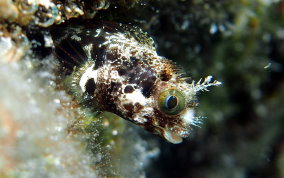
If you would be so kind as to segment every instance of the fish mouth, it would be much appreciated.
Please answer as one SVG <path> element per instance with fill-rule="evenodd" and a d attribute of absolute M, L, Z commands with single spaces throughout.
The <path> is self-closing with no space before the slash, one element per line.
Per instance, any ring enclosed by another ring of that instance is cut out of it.
<path fill-rule="evenodd" d="M 180 118 L 180 122 L 178 122 L 173 125 L 172 124 L 164 126 L 165 127 L 160 127 L 162 131 L 161 134 L 166 140 L 174 144 L 178 144 L 182 142 L 184 137 L 185 138 L 188 137 L 191 129 L 192 124 L 193 125 L 198 125 L 199 121 L 195 119 L 194 115 L 194 111 L 192 108 L 188 108 L 181 114 Z"/>
<path fill-rule="evenodd" d="M 163 133 L 162 133 L 165 139 L 170 142 L 174 144 L 178 144 L 182 142 L 183 141 L 182 137 L 181 137 L 172 131 L 171 131 L 168 129 L 163 129 Z"/>
<path fill-rule="evenodd" d="M 169 142 L 174 144 L 178 144 L 182 142 L 183 141 L 183 137 L 177 133 L 174 133 L 176 132 L 170 130 L 168 127 L 164 127 L 156 126 L 155 128 L 156 134 L 157 134 L 161 137 Z"/>

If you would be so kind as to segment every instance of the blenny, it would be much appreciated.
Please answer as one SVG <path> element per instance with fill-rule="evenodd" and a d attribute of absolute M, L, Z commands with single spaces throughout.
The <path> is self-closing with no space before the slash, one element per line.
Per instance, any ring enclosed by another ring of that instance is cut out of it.
<path fill-rule="evenodd" d="M 74 26 L 63 29 L 57 29 L 52 32 L 55 48 L 55 54 L 58 58 L 62 67 L 62 72 L 66 77 L 66 88 L 82 106 L 90 107 L 95 111 L 106 111 L 111 112 L 138 125 L 151 132 L 158 135 L 172 143 L 178 143 L 182 142 L 182 138 L 188 137 L 192 126 L 199 124 L 199 117 L 195 117 L 195 108 L 197 105 L 196 95 L 199 91 L 206 90 L 210 86 L 216 86 L 221 84 L 221 82 L 215 81 L 211 82 L 212 77 L 208 76 L 203 80 L 188 82 L 188 77 L 185 77 L 178 66 L 172 61 L 157 55 L 154 41 L 147 33 L 143 32 L 140 28 L 118 23 L 106 22 L 95 22 L 94 24 L 85 26 Z"/>

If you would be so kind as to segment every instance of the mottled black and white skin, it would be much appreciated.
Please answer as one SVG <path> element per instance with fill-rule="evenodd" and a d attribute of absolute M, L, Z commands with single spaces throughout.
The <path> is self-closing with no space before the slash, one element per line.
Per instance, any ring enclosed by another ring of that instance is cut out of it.
<path fill-rule="evenodd" d="M 196 83 L 192 81 L 188 83 L 188 78 L 185 78 L 178 67 L 171 61 L 163 57 L 157 55 L 153 40 L 139 28 L 110 22 L 97 22 L 87 26 L 74 26 L 66 28 L 58 28 L 52 32 L 55 48 L 55 54 L 58 58 L 62 67 L 62 73 L 65 73 L 67 79 L 66 86 L 68 91 L 83 105 L 87 105 L 98 111 L 109 111 L 142 127 L 151 132 L 160 136 L 173 143 L 178 143 L 182 142 L 182 138 L 188 137 L 192 126 L 199 124 L 199 119 L 194 115 L 197 104 L 196 95 L 200 90 L 206 90 L 207 87 L 222 84 L 217 81 L 211 82 L 211 76 L 205 78 Z"/>

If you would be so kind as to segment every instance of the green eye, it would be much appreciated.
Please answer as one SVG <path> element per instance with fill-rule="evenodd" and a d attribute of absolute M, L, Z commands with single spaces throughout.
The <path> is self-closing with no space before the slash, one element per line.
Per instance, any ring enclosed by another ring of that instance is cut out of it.
<path fill-rule="evenodd" d="M 185 98 L 182 92 L 179 91 L 175 89 L 169 89 L 164 91 L 160 94 L 160 95 L 158 99 L 158 104 L 161 110 L 167 114 L 171 115 L 175 115 L 181 112 L 185 107 Z"/>

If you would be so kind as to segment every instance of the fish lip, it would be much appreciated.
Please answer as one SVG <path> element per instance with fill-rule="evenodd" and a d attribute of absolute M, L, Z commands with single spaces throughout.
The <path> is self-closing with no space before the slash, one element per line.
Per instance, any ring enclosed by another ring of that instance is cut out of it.
<path fill-rule="evenodd" d="M 168 141 L 169 142 L 174 144 L 178 144 L 182 142 L 184 137 L 178 133 L 175 133 L 177 132 L 171 130 L 167 127 L 155 126 L 156 134 L 157 134 L 161 137 Z"/>
<path fill-rule="evenodd" d="M 165 128 L 164 130 L 163 128 L 163 135 L 166 140 L 174 144 L 178 144 L 182 142 L 183 141 L 182 137 L 178 135 L 172 131 L 169 131 L 171 130 Z"/>
<path fill-rule="evenodd" d="M 185 138 L 189 137 L 191 128 L 190 125 L 190 124 L 183 122 L 178 123 L 176 122 L 173 126 L 173 123 L 168 123 L 162 126 L 158 124 L 159 123 L 153 125 L 153 127 L 155 131 L 155 133 L 169 142 L 174 144 L 178 144 L 182 142 L 183 140 L 183 138 Z"/>

